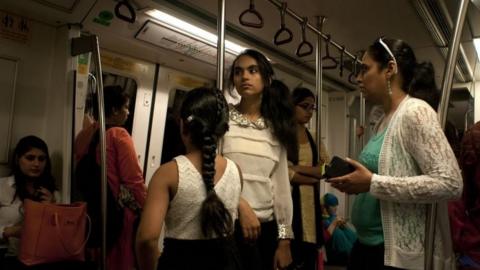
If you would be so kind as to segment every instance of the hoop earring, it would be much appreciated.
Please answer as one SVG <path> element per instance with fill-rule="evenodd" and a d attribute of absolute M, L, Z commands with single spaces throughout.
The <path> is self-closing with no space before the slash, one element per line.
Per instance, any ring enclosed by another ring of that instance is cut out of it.
<path fill-rule="evenodd" d="M 387 80 L 387 90 L 389 95 L 391 96 L 392 94 L 392 92 L 390 80 Z"/>

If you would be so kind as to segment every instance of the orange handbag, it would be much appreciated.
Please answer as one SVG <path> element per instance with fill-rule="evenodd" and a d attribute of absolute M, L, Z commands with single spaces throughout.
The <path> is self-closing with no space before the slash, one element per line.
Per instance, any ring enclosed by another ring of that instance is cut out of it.
<path fill-rule="evenodd" d="M 84 261 L 85 246 L 90 232 L 90 227 L 86 235 L 87 218 L 86 203 L 82 202 L 78 202 L 71 204 L 63 204 L 41 203 L 26 199 L 23 204 L 24 212 L 24 220 L 20 243 L 18 259 L 26 265 L 33 265 L 53 262 L 66 261 Z"/>

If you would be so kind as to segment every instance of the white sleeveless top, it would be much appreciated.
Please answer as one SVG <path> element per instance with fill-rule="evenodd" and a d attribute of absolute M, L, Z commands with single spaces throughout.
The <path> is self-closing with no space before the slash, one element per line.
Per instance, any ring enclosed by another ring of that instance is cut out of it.
<path fill-rule="evenodd" d="M 170 238 L 187 240 L 206 239 L 201 230 L 201 215 L 200 217 L 201 206 L 206 197 L 206 188 L 201 175 L 188 158 L 182 155 L 175 158 L 177 164 L 179 176 L 177 192 L 174 197 L 170 202 L 168 211 L 165 219 L 166 229 L 165 235 Z M 216 183 L 214 188 L 216 193 L 225 205 L 234 220 L 236 220 L 238 214 L 237 212 L 241 190 L 241 182 L 239 172 L 234 162 L 226 158 L 227 162 L 224 174 Z"/>

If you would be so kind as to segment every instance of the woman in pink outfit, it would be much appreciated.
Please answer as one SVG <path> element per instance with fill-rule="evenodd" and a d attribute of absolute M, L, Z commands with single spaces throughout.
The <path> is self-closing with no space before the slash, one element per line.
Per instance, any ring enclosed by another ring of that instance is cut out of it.
<path fill-rule="evenodd" d="M 116 201 L 123 205 L 123 222 L 116 238 L 109 244 L 107 240 L 107 269 L 124 270 L 130 270 L 135 268 L 135 260 L 133 247 L 134 243 L 135 229 L 136 221 L 144 204 L 146 196 L 146 188 L 142 174 L 142 171 L 138 163 L 136 152 L 134 148 L 133 141 L 126 129 L 122 127 L 129 115 L 129 98 L 120 86 L 108 86 L 104 88 L 105 98 L 105 112 L 107 131 L 106 130 L 107 170 L 108 187 Z M 98 142 L 98 123 L 93 123 L 82 130 L 78 135 L 75 142 L 76 152 L 76 160 L 79 161 L 87 154 L 92 143 L 96 145 L 96 155 L 97 163 L 100 164 L 100 156 Z M 93 250 L 98 250 L 99 240 L 93 246 Z M 108 224 L 107 232 L 111 232 L 113 228 Z"/>

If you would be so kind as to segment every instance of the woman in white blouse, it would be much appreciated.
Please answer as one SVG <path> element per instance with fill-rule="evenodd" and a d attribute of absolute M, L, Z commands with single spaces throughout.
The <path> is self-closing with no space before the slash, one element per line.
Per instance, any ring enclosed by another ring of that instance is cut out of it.
<path fill-rule="evenodd" d="M 333 186 L 349 194 L 357 194 L 352 211 L 352 221 L 357 230 L 358 241 L 353 248 L 348 269 L 384 269 L 391 267 L 406 269 L 424 269 L 424 252 L 426 209 L 426 203 L 439 202 L 434 254 L 434 269 L 455 269 L 455 259 L 452 249 L 446 202 L 460 196 L 462 189 L 462 180 L 456 159 L 439 123 L 435 111 L 425 101 L 415 98 L 421 92 L 429 91 L 431 97 L 435 95 L 436 87 L 432 63 L 418 63 L 411 47 L 402 40 L 380 38 L 369 47 L 363 56 L 361 69 L 357 78 L 361 90 L 368 101 L 382 106 L 385 114 L 376 125 L 374 134 L 360 155 L 359 162 L 348 160 L 356 169 L 353 173 L 330 180 Z"/>
<path fill-rule="evenodd" d="M 28 136 L 21 139 L 14 150 L 12 175 L 5 178 L 0 178 L 0 269 L 15 269 L 21 265 L 16 259 L 19 241 L 21 234 L 23 218 L 23 211 L 22 206 L 24 199 L 29 199 L 44 202 L 54 202 L 59 196 L 58 192 L 55 192 L 55 182 L 51 172 L 51 166 L 48 149 L 46 143 L 41 139 L 35 136 Z"/>
<path fill-rule="evenodd" d="M 239 220 L 236 225 L 236 237 L 243 265 L 247 269 L 285 269 L 291 263 L 290 240 L 293 236 L 291 228 L 292 218 L 292 202 L 288 175 L 287 152 L 297 154 L 297 146 L 293 115 L 293 107 L 289 101 L 289 93 L 272 87 L 273 75 L 273 69 L 265 56 L 255 50 L 246 50 L 237 57 L 232 66 L 230 76 L 230 84 L 234 86 L 241 97 L 241 101 L 235 106 L 231 106 L 229 117 L 230 128 L 224 137 L 223 144 L 221 150 L 224 156 L 236 162 L 242 170 L 244 182 L 239 208 Z"/>

